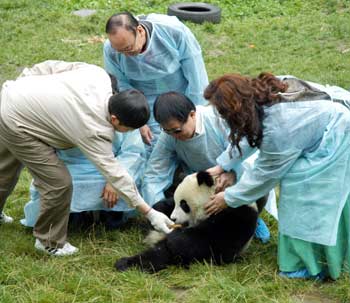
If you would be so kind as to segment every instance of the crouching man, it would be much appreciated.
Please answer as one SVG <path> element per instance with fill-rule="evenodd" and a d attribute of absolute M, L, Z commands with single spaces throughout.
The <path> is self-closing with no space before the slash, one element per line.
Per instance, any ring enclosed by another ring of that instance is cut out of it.
<path fill-rule="evenodd" d="M 112 143 L 115 131 L 125 132 L 139 128 L 147 123 L 150 113 L 148 104 L 143 94 L 136 90 L 129 90 L 113 96 L 110 76 L 102 69 L 97 66 L 79 62 L 71 63 L 59 61 L 47 61 L 24 70 L 17 80 L 5 82 L 2 88 L 0 103 L 0 214 L 3 209 L 7 198 L 11 193 L 17 182 L 21 170 L 25 165 L 33 177 L 34 183 L 40 194 L 40 212 L 33 230 L 35 240 L 35 248 L 55 256 L 71 255 L 79 250 L 66 241 L 72 191 L 72 181 L 68 170 L 62 161 L 57 157 L 55 149 L 64 149 L 78 147 L 90 161 L 92 161 L 118 194 L 131 206 L 137 209 L 149 219 L 154 227 L 165 232 L 170 232 L 168 225 L 173 223 L 164 215 L 151 208 L 141 197 L 133 180 L 126 170 L 113 155 Z"/>

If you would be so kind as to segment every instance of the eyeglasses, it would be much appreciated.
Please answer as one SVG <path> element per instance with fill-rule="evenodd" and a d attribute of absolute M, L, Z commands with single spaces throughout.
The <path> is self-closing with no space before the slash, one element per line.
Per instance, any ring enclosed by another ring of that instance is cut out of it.
<path fill-rule="evenodd" d="M 160 128 L 166 133 L 170 135 L 173 135 L 181 133 L 183 129 L 182 128 L 182 127 L 171 129 L 166 129 L 162 127 Z"/>
<path fill-rule="evenodd" d="M 136 48 L 136 44 L 138 39 L 138 31 L 136 31 L 135 36 L 134 42 L 125 48 L 121 50 L 117 50 L 118 52 L 123 53 L 130 53 L 134 52 Z"/>

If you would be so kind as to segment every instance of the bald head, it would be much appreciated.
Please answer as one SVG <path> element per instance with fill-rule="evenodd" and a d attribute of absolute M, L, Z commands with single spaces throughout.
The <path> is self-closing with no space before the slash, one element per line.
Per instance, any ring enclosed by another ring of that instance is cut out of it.
<path fill-rule="evenodd" d="M 106 24 L 106 29 L 105 29 L 107 34 L 112 34 L 116 33 L 120 28 L 124 29 L 133 33 L 133 35 L 136 35 L 136 30 L 139 25 L 138 21 L 131 13 L 127 12 L 123 12 L 112 15 L 109 19 Z"/>
<path fill-rule="evenodd" d="M 147 39 L 146 32 L 143 26 L 139 24 L 138 20 L 134 17 L 128 12 L 123 12 L 111 16 L 108 20 L 106 24 L 106 32 L 111 45 L 114 50 L 127 56 L 135 56 L 143 52 L 146 45 Z"/>

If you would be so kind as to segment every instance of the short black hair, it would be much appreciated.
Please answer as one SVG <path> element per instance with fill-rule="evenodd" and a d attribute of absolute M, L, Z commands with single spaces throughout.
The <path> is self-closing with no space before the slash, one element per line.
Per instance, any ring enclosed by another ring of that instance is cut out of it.
<path fill-rule="evenodd" d="M 184 95 L 180 93 L 174 92 L 168 92 L 162 94 L 157 97 L 153 107 L 153 111 L 155 119 L 159 124 L 163 124 L 168 122 L 173 119 L 174 119 L 182 123 L 186 122 L 191 111 L 196 111 L 196 107 L 190 99 Z"/>
<path fill-rule="evenodd" d="M 107 34 L 111 34 L 112 33 L 119 28 L 124 28 L 129 31 L 133 33 L 136 37 L 136 29 L 139 24 L 138 20 L 130 13 L 130 12 L 126 11 L 124 12 L 116 13 L 109 18 L 106 24 L 106 26 L 105 30 Z"/>
<path fill-rule="evenodd" d="M 150 115 L 150 111 L 148 103 L 146 97 L 140 91 L 133 89 L 129 89 L 111 96 L 109 100 L 108 108 L 111 115 L 115 115 L 123 126 L 130 127 L 136 129 L 141 127 L 146 124 L 149 119 Z"/>

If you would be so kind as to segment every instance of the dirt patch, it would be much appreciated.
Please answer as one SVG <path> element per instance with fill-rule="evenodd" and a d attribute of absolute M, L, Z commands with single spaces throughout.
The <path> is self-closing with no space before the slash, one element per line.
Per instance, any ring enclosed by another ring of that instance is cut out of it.
<path fill-rule="evenodd" d="M 292 297 L 292 302 L 299 303 L 341 303 L 337 300 L 325 297 L 324 294 L 316 293 L 307 293 L 309 294 L 297 295 Z"/>
<path fill-rule="evenodd" d="M 188 288 L 180 287 L 171 287 L 170 290 L 173 291 L 176 297 L 176 302 L 183 302 L 185 298 L 186 294 L 189 289 Z"/>
<path fill-rule="evenodd" d="M 220 46 L 225 44 L 227 38 L 226 36 L 218 37 L 215 35 L 208 35 L 206 38 L 206 40 L 202 42 L 202 49 L 205 49 L 207 54 L 212 57 L 217 57 L 225 55 L 225 51 L 221 50 L 220 51 Z"/>
<path fill-rule="evenodd" d="M 350 50 L 350 45 L 348 44 L 341 43 L 337 46 L 337 50 L 341 53 L 344 54 L 349 52 Z"/>

